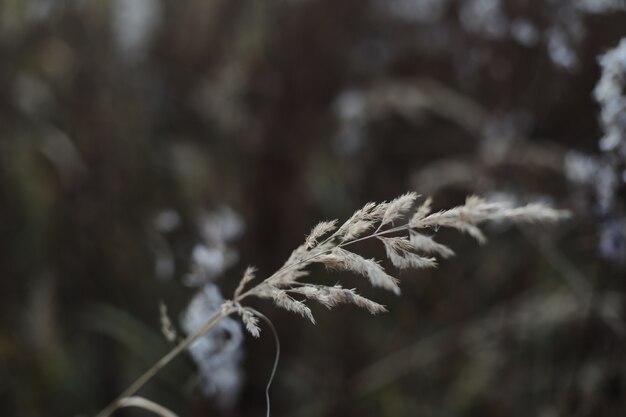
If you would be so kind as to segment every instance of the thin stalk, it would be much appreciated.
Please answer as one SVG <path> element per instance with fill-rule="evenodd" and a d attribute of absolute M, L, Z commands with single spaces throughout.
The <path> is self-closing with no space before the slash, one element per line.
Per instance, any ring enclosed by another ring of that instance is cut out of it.
<path fill-rule="evenodd" d="M 233 308 L 223 312 L 220 308 L 200 329 L 188 336 L 169 352 L 158 360 L 157 362 L 136 380 L 111 403 L 100 412 L 96 417 L 108 417 L 123 405 L 124 399 L 132 396 L 137 392 L 162 369 L 177 356 L 199 338 L 203 336 L 207 333 L 224 318 L 234 312 Z"/>
<path fill-rule="evenodd" d="M 271 405 L 269 393 L 270 388 L 276 373 L 280 356 L 280 341 L 276 329 L 270 319 L 263 314 L 256 310 L 250 307 L 247 308 L 267 323 L 271 330 L 273 334 L 275 340 L 276 348 L 276 352 L 274 362 L 270 376 L 268 381 L 266 385 L 265 393 L 266 399 L 266 417 L 270 417 L 270 405 Z"/>

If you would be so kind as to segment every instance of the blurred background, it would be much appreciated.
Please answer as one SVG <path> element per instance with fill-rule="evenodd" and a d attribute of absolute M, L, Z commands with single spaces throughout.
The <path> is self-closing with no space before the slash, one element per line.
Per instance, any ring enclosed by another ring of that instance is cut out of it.
<path fill-rule="evenodd" d="M 163 302 L 179 335 L 195 293 L 229 298 L 247 264 L 258 266 L 260 278 L 275 272 L 318 220 L 346 217 L 369 200 L 389 200 L 409 190 L 434 197 L 436 210 L 458 204 L 470 193 L 519 203 L 539 201 L 574 212 L 574 219 L 556 227 L 488 227 L 489 242 L 481 247 L 466 236 L 440 231 L 441 239 L 459 254 L 436 269 L 403 273 L 401 298 L 366 288 L 358 278 L 313 270 L 313 280 L 344 283 L 387 305 L 391 313 L 375 317 L 349 306 L 330 311 L 314 305 L 317 326 L 262 301 L 252 304 L 272 319 L 280 335 L 283 352 L 271 392 L 273 416 L 626 416 L 625 276 L 626 44 L 626 4 L 619 0 L 285 0 L 263 1 L 203 0 L 1 0 L 0 17 L 0 416 L 93 416 L 172 346 L 161 332 L 159 302 Z M 256 341 L 232 323 L 222 341 L 214 341 L 204 364 L 185 354 L 160 373 L 141 393 L 184 416 L 264 416 L 264 392 L 276 348 L 267 327 Z M 360 249 L 366 256 L 383 256 L 381 247 L 365 243 Z M 143 416 L 145 411 L 121 410 L 116 416 Z"/>

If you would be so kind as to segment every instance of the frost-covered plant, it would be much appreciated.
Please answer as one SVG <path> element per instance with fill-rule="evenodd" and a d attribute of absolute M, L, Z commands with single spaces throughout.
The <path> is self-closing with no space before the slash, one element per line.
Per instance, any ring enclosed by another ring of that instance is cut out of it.
<path fill-rule="evenodd" d="M 601 107 L 600 119 L 604 134 L 600 142 L 600 148 L 604 151 L 616 151 L 626 161 L 626 38 L 622 38 L 618 45 L 601 56 L 599 60 L 602 70 L 602 75 L 594 91 L 594 97 Z"/>
<path fill-rule="evenodd" d="M 565 174 L 572 182 L 585 184 L 593 188 L 595 196 L 595 211 L 601 221 L 600 230 L 599 252 L 604 258 L 622 262 L 626 261 L 626 217 L 623 204 L 618 197 L 619 191 L 626 183 L 626 38 L 622 38 L 618 45 L 598 58 L 603 72 L 592 94 L 600 107 L 599 121 L 604 134 L 599 142 L 600 156 L 594 157 L 571 151 L 565 159 Z"/>
<path fill-rule="evenodd" d="M 241 387 L 240 364 L 243 354 L 242 348 L 243 334 L 240 324 L 234 319 L 230 317 L 224 317 L 210 333 L 200 338 L 189 346 L 189 352 L 197 365 L 202 383 L 203 392 L 207 395 L 214 396 L 222 408 L 230 408 L 237 399 Z M 203 326 L 206 319 L 219 311 L 224 300 L 219 288 L 215 285 L 210 284 L 204 286 L 194 297 L 185 312 L 181 321 L 183 329 L 187 334 L 192 334 Z"/>
<path fill-rule="evenodd" d="M 191 253 L 190 270 L 183 278 L 183 284 L 198 290 L 183 313 L 180 322 L 183 331 L 189 334 L 193 333 L 204 324 L 205 318 L 210 316 L 220 309 L 224 299 L 217 282 L 218 278 L 238 260 L 238 253 L 231 244 L 243 231 L 243 220 L 231 208 L 224 206 L 212 211 L 202 211 L 195 218 L 199 240 L 194 246 Z M 241 389 L 242 380 L 241 363 L 243 356 L 243 331 L 239 321 L 229 317 L 219 322 L 214 330 L 195 341 L 189 348 L 190 355 L 198 367 L 200 384 L 205 395 L 214 397 L 220 407 L 226 409 L 235 404 Z M 173 252 L 169 247 L 165 234 L 176 229 L 180 221 L 178 213 L 172 210 L 164 210 L 157 215 L 154 222 L 155 234 L 155 272 L 160 279 L 170 279 L 174 274 L 174 265 Z M 162 332 L 171 343 L 177 339 L 177 332 L 167 313 L 166 305 L 160 304 Z"/>
<path fill-rule="evenodd" d="M 198 288 L 197 292 L 182 315 L 181 321 L 182 329 L 188 334 L 195 333 L 204 323 L 206 318 L 219 311 L 224 301 L 224 297 L 216 281 L 225 271 L 238 260 L 238 252 L 229 243 L 241 234 L 243 229 L 243 220 L 232 210 L 226 206 L 214 211 L 200 213 L 197 219 L 197 225 L 200 232 L 201 242 L 195 245 L 192 252 L 191 272 L 184 277 L 184 283 L 188 286 Z M 226 317 L 218 323 L 212 331 L 197 340 L 189 346 L 189 352 L 198 367 L 202 390 L 205 395 L 214 397 L 221 408 L 230 408 L 236 401 L 240 392 L 242 382 L 240 365 L 243 358 L 243 333 L 240 323 L 231 317 Z"/>
<path fill-rule="evenodd" d="M 478 225 L 486 221 L 505 221 L 518 223 L 539 222 L 555 222 L 567 216 L 567 212 L 553 209 L 540 204 L 529 204 L 517 208 L 502 202 L 489 202 L 474 196 L 467 199 L 464 205 L 433 213 L 430 198 L 416 206 L 417 194 L 410 192 L 388 202 L 366 204 L 341 225 L 335 220 L 321 222 L 312 229 L 302 245 L 295 249 L 282 267 L 271 275 L 254 285 L 256 271 L 251 266 L 247 268 L 231 300 L 224 300 L 220 307 L 202 317 L 189 317 L 188 336 L 121 394 L 119 398 L 101 412 L 98 417 L 109 416 L 117 409 L 123 406 L 153 403 L 135 396 L 136 392 L 170 361 L 188 348 L 193 356 L 206 354 L 212 349 L 198 349 L 199 339 L 219 326 L 232 314 L 239 315 L 249 333 L 256 337 L 260 335 L 259 319 L 265 316 L 244 304 L 245 298 L 254 297 L 271 300 L 277 306 L 297 314 L 315 323 L 312 311 L 305 301 L 315 301 L 330 309 L 340 304 L 351 304 L 365 309 L 373 314 L 386 312 L 385 306 L 358 294 L 355 289 L 345 288 L 340 285 L 321 285 L 307 282 L 308 266 L 320 263 L 329 269 L 350 271 L 367 279 L 372 286 L 400 294 L 399 280 L 388 273 L 377 259 L 368 259 L 353 251 L 353 244 L 370 239 L 381 241 L 390 262 L 398 269 L 435 267 L 437 263 L 436 257 L 446 258 L 455 254 L 451 249 L 435 240 L 434 236 L 441 227 L 452 228 L 470 235 L 482 244 L 486 239 Z"/>

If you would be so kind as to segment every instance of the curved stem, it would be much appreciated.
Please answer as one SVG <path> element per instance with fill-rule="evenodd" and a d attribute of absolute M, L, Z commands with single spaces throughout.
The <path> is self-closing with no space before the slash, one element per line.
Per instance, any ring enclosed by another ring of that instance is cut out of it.
<path fill-rule="evenodd" d="M 142 397 L 134 396 L 125 398 L 120 401 L 119 408 L 128 407 L 135 407 L 143 409 L 149 411 L 162 417 L 179 417 L 174 413 L 161 405 Z"/>
<path fill-rule="evenodd" d="M 276 353 L 271 373 L 265 390 L 266 402 L 266 417 L 270 417 L 270 400 L 269 391 L 277 370 L 279 360 L 280 356 L 280 341 L 276 329 L 270 319 L 255 309 L 250 307 L 246 307 L 251 311 L 266 322 L 270 328 L 273 334 L 275 340 L 276 348 Z"/>

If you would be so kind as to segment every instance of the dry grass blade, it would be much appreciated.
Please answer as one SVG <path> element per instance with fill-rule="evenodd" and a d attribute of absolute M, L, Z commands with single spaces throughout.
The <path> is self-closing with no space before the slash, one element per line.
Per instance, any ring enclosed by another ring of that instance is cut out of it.
<path fill-rule="evenodd" d="M 372 286 L 387 289 L 399 295 L 400 291 L 397 279 L 387 274 L 379 263 L 374 259 L 367 259 L 357 254 L 350 252 L 336 246 L 331 253 L 319 257 L 319 261 L 331 269 L 337 269 L 351 271 L 364 276 L 368 278 Z"/>
<path fill-rule="evenodd" d="M 411 227 L 421 220 L 429 214 L 431 213 L 432 199 L 431 197 L 428 197 L 418 208 L 412 217 L 409 223 Z"/>
<path fill-rule="evenodd" d="M 400 269 L 406 269 L 411 268 L 420 269 L 434 267 L 436 266 L 436 259 L 431 257 L 430 258 L 419 256 L 411 251 L 416 249 L 410 241 L 405 238 L 399 238 L 395 237 L 391 238 L 381 237 L 377 238 L 383 242 L 387 256 L 394 266 Z"/>
<path fill-rule="evenodd" d="M 178 417 L 177 415 L 168 409 L 154 402 L 142 397 L 136 396 L 123 398 L 119 402 L 119 408 L 132 407 L 142 408 L 143 409 L 149 411 L 162 417 Z"/>
<path fill-rule="evenodd" d="M 252 310 L 248 308 L 240 308 L 238 311 L 247 330 L 252 336 L 256 338 L 260 337 L 260 328 L 258 325 L 259 321 Z"/>
<path fill-rule="evenodd" d="M 368 202 L 365 206 L 358 210 L 344 223 L 340 227 L 334 235 L 341 236 L 345 236 L 348 232 L 351 227 L 356 223 L 360 221 L 375 221 L 380 214 L 380 212 L 377 208 L 377 204 L 372 202 Z"/>
<path fill-rule="evenodd" d="M 358 220 L 351 225 L 347 230 L 343 238 L 343 241 L 349 241 L 358 237 L 362 235 L 373 227 L 373 222 L 368 220 Z"/>
<path fill-rule="evenodd" d="M 543 222 L 552 223 L 569 217 L 569 213 L 565 211 L 552 209 L 541 204 L 535 203 L 519 207 L 513 207 L 501 202 L 488 202 L 478 196 L 469 196 L 464 205 L 428 215 L 421 218 L 414 216 L 411 220 L 409 227 L 419 229 L 430 227 L 451 227 L 468 234 L 474 238 L 480 243 L 486 242 L 486 238 L 477 225 L 486 221 L 507 221 L 517 223 L 530 223 Z"/>
<path fill-rule="evenodd" d="M 337 220 L 330 221 L 324 221 L 319 223 L 312 229 L 310 233 L 306 238 L 305 242 L 305 246 L 309 249 L 315 247 L 318 243 L 319 239 L 336 229 Z"/>
<path fill-rule="evenodd" d="M 294 299 L 284 290 L 269 286 L 267 286 L 266 290 L 258 293 L 258 296 L 264 298 L 271 298 L 277 306 L 300 315 L 310 320 L 315 325 L 315 320 L 309 307 L 302 302 Z"/>
<path fill-rule="evenodd" d="M 430 237 L 414 231 L 410 231 L 410 242 L 416 250 L 426 253 L 440 256 L 444 258 L 448 258 L 455 255 L 451 249 L 444 245 L 437 242 L 432 238 Z"/>
<path fill-rule="evenodd" d="M 411 208 L 418 196 L 415 192 L 408 192 L 390 202 L 387 207 L 382 218 L 381 223 L 381 227 L 386 225 L 401 217 Z"/>
<path fill-rule="evenodd" d="M 359 307 L 364 308 L 373 314 L 381 313 L 387 311 L 385 307 L 379 304 L 359 295 L 352 289 L 345 289 L 338 285 L 333 287 L 318 285 L 307 285 L 302 287 L 292 289 L 291 291 L 297 293 L 301 294 L 308 298 L 318 302 L 330 309 L 340 304 L 353 304 Z"/>

